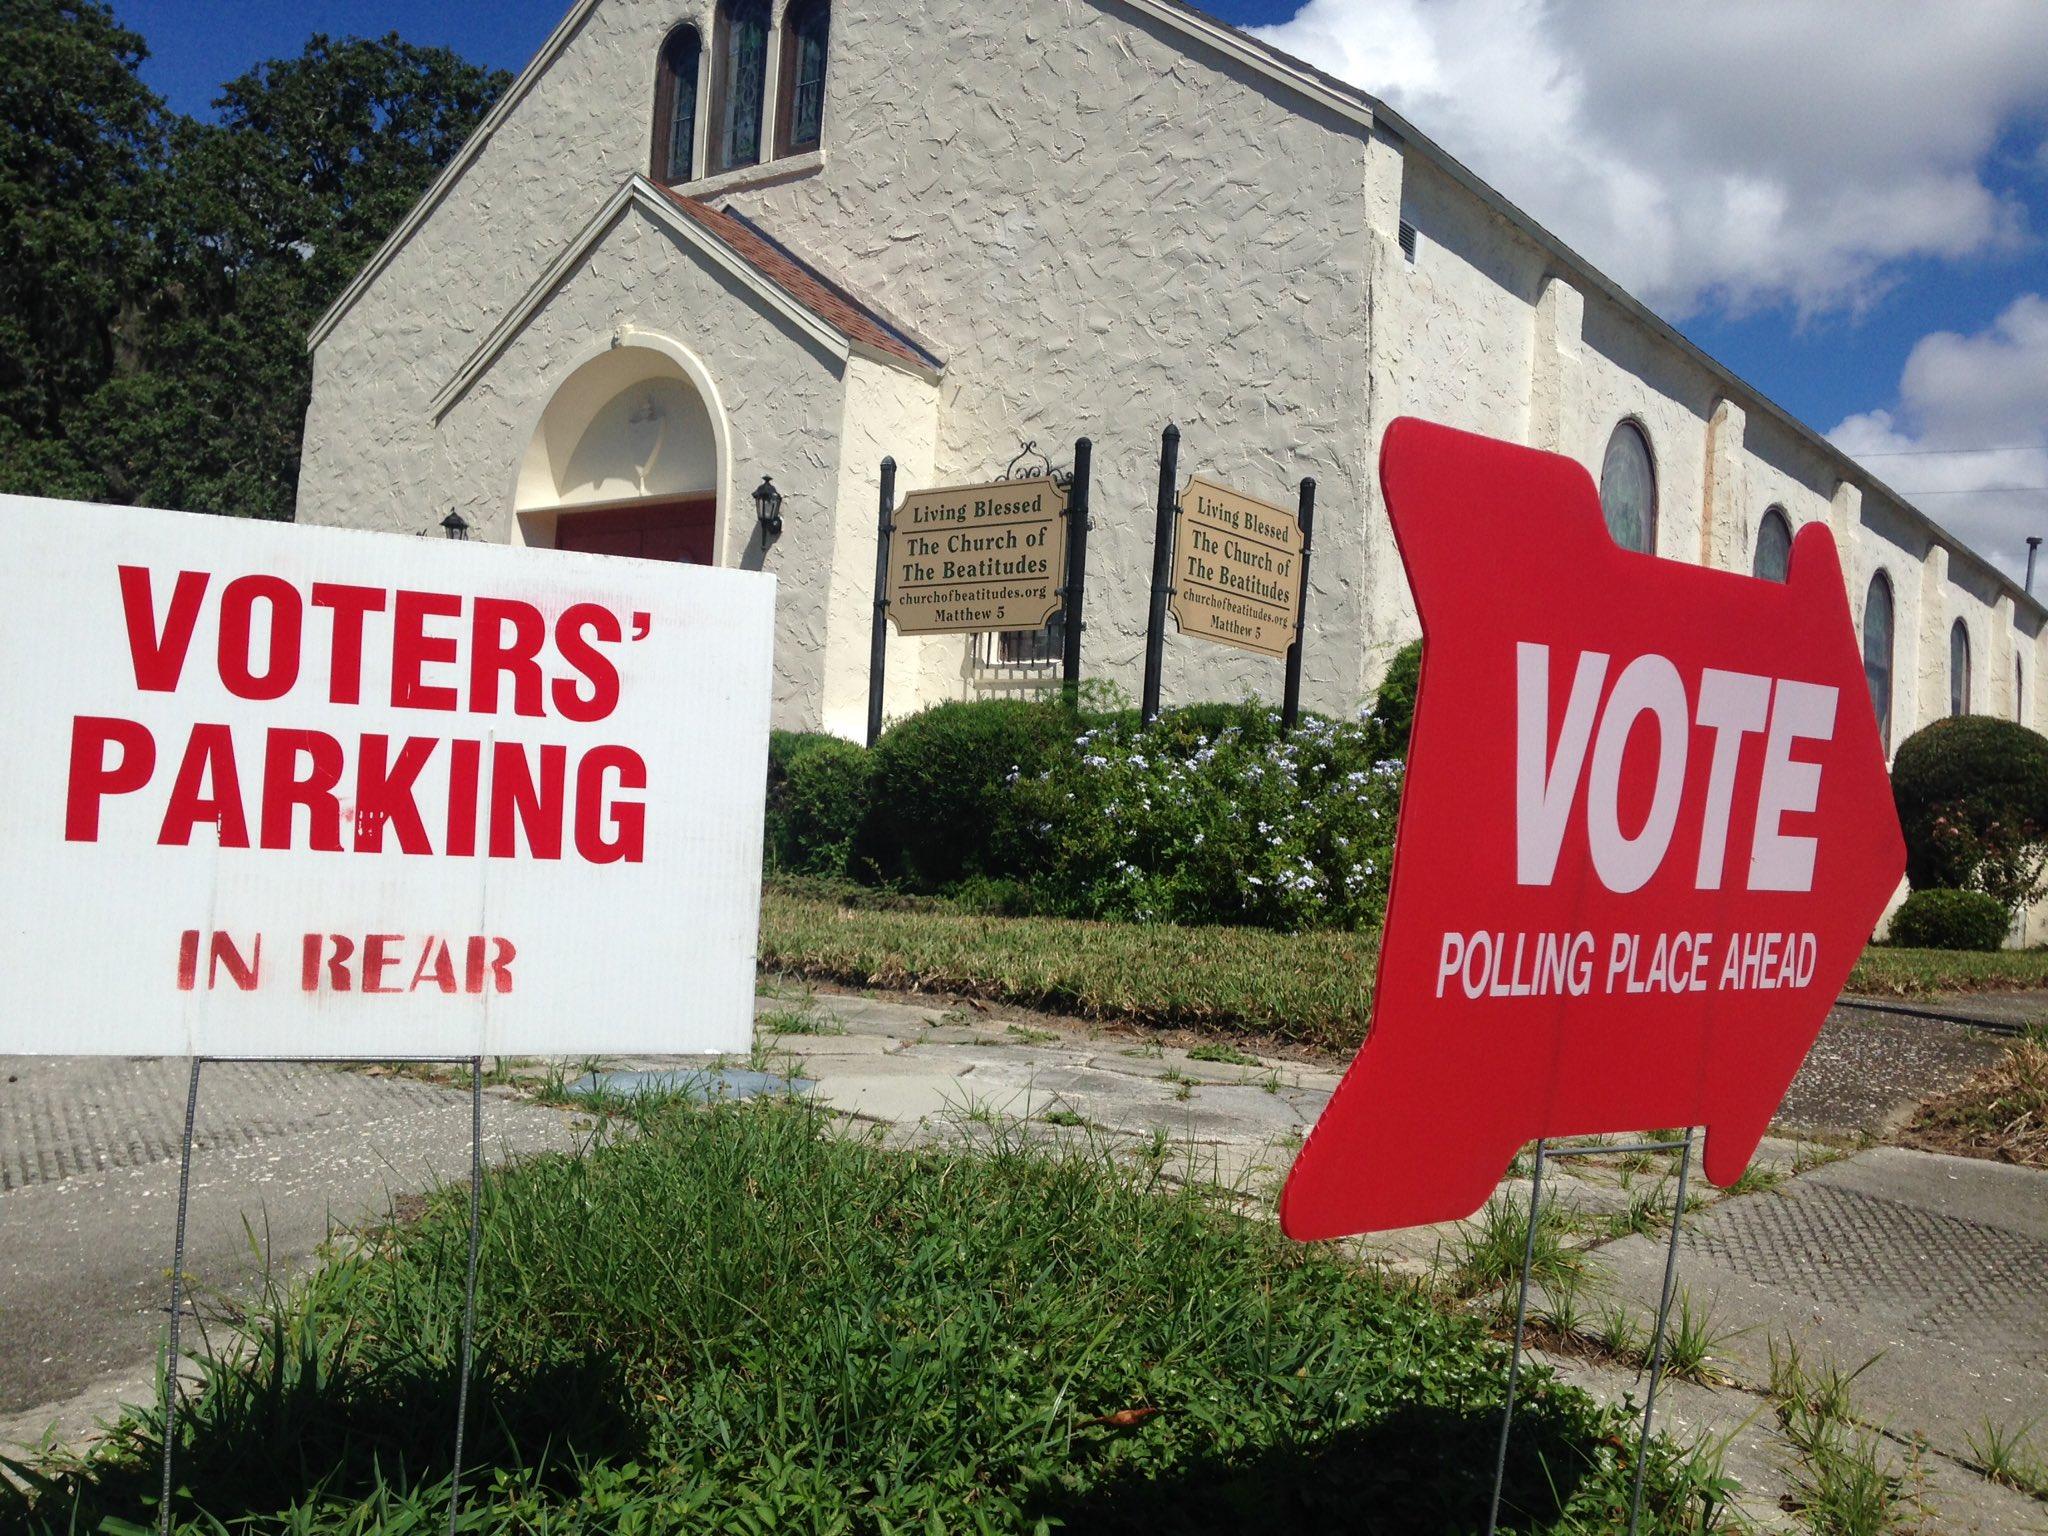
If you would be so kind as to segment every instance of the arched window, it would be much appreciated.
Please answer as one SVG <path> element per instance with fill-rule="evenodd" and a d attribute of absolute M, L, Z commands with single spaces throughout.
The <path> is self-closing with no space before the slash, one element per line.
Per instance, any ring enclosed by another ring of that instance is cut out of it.
<path fill-rule="evenodd" d="M 1753 569 L 1754 576 L 1783 583 L 1788 579 L 1792 534 L 1788 518 L 1782 508 L 1774 505 L 1766 510 L 1758 526 Z"/>
<path fill-rule="evenodd" d="M 1892 587 L 1887 576 L 1880 572 L 1871 579 L 1863 612 L 1862 642 L 1865 673 L 1882 741 L 1888 754 L 1891 746 L 1894 608 Z"/>
<path fill-rule="evenodd" d="M 1620 547 L 1642 553 L 1655 553 L 1657 511 L 1655 470 L 1646 436 L 1637 422 L 1625 420 L 1616 426 L 1605 453 L 1600 482 L 1601 505 L 1609 532 Z"/>
<path fill-rule="evenodd" d="M 677 186 L 695 178 L 695 144 L 702 38 L 696 26 L 686 25 L 676 29 L 663 44 L 658 65 L 651 175 L 656 182 Z"/>
<path fill-rule="evenodd" d="M 713 170 L 721 171 L 757 165 L 761 160 L 770 20 L 769 0 L 723 0 L 718 13 L 714 51 Z"/>
<path fill-rule="evenodd" d="M 784 19 L 778 90 L 778 154 L 794 154 L 818 149 L 822 138 L 830 19 L 830 0 L 792 0 Z"/>
<path fill-rule="evenodd" d="M 1963 620 L 1959 619 L 1952 626 L 1950 638 L 1950 710 L 1952 717 L 1970 713 L 1971 689 L 1971 661 L 1969 633 Z"/>

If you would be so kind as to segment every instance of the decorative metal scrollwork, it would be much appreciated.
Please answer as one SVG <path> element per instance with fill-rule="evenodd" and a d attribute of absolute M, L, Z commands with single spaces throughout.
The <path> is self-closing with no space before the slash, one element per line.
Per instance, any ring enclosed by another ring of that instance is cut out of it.
<path fill-rule="evenodd" d="M 1070 488 L 1073 476 L 1071 468 L 1056 467 L 1038 447 L 1035 440 L 1021 440 L 1020 452 L 1011 460 L 1007 468 L 998 478 L 1005 481 L 1039 478 L 1050 478 L 1058 489 L 1064 491 Z"/>

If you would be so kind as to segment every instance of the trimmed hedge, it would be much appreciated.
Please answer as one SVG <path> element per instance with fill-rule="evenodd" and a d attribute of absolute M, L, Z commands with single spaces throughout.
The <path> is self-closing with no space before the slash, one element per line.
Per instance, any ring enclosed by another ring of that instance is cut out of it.
<path fill-rule="evenodd" d="M 1418 639 L 1402 647 L 1392 659 L 1382 680 L 1368 717 L 1378 733 L 1377 751 L 1382 758 L 1405 758 L 1408 750 L 1419 683 L 1423 643 Z"/>
<path fill-rule="evenodd" d="M 943 890 L 975 875 L 1007 879 L 1027 877 L 1033 858 L 1030 842 L 1022 837 L 1012 786 L 1017 779 L 1035 777 L 1071 746 L 1079 728 L 1077 713 L 1057 702 L 997 699 L 948 702 L 904 719 L 884 732 L 871 754 L 870 804 L 858 844 L 858 857 L 882 879 L 926 891 Z"/>
<path fill-rule="evenodd" d="M 1897 946 L 1924 949 L 1991 952 L 2002 949 L 2011 918 L 2005 908 L 1994 898 L 1980 891 L 1932 888 L 1913 891 L 1892 917 L 1889 942 Z"/>
<path fill-rule="evenodd" d="M 868 753 L 853 743 L 832 738 L 797 756 L 788 765 L 782 800 L 780 867 L 796 873 L 843 877 L 851 872 L 854 850 L 869 805 L 871 770 Z"/>
<path fill-rule="evenodd" d="M 1899 748 L 1893 769 L 1893 789 L 1907 848 L 1907 878 L 1916 890 L 1947 888 L 1983 891 L 2012 913 L 2040 897 L 2048 840 L 2048 739 L 2012 721 L 1971 714 L 1938 721 L 1913 734 Z"/>

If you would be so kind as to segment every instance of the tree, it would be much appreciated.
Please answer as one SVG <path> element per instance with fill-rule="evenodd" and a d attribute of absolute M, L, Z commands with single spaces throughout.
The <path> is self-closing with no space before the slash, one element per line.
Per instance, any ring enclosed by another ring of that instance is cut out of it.
<path fill-rule="evenodd" d="M 94 0 L 0 0 L 0 194 L 0 491 L 88 498 L 109 494 L 98 447 L 94 396 L 132 356 L 140 302 L 146 294 L 166 119 L 162 103 L 137 75 L 147 52 L 142 37 L 117 25 L 110 9 Z"/>
<path fill-rule="evenodd" d="M 0 342 L 0 489 L 275 518 L 292 516 L 310 377 L 306 333 L 477 125 L 510 77 L 398 38 L 333 40 L 316 34 L 298 58 L 265 63 L 225 85 L 213 124 L 171 117 L 135 77 L 146 47 L 95 0 L 0 0 L 9 46 L 0 57 Z"/>
<path fill-rule="evenodd" d="M 1912 735 L 1900 747 L 1893 766 L 1893 789 L 1907 848 L 1907 876 L 1915 890 L 1949 888 L 1983 891 L 2013 913 L 2041 897 L 2048 880 L 2048 739 L 2014 722 L 1977 714 L 1940 719 Z"/>
<path fill-rule="evenodd" d="M 396 37 L 334 41 L 316 34 L 298 59 L 271 61 L 229 82 L 218 101 L 218 123 L 179 122 L 173 137 L 164 200 L 179 216 L 162 227 L 158 253 L 167 300 L 152 329 L 147 368 L 112 392 L 109 411 L 137 499 L 172 506 L 288 519 L 295 503 L 301 437 L 311 386 L 306 334 L 480 121 L 509 77 L 473 66 L 446 49 L 418 48 Z"/>

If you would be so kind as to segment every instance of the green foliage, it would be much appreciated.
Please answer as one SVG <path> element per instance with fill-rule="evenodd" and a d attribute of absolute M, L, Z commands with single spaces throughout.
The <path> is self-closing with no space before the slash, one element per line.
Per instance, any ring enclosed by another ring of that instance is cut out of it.
<path fill-rule="evenodd" d="M 1207 717 L 1223 723 L 1213 736 L 1199 727 L 1204 717 L 1187 710 L 1148 733 L 1110 726 L 1085 732 L 1036 779 L 1020 782 L 1018 796 L 1039 845 L 1033 888 L 1042 910 L 1067 916 L 1175 923 L 1240 923 L 1280 929 L 1375 927 L 1383 914 L 1402 779 L 1399 762 L 1375 760 L 1376 731 L 1366 725 L 1303 718 L 1292 737 L 1280 737 L 1275 712 L 1254 708 Z"/>
<path fill-rule="evenodd" d="M 1402 647 L 1390 661 L 1372 705 L 1366 717 L 1377 732 L 1376 751 L 1380 757 L 1405 759 L 1410 741 L 1422 656 L 1422 642 L 1418 639 Z"/>
<path fill-rule="evenodd" d="M 539 1157 L 487 1178 L 464 1530 L 550 1536 L 587 1532 L 1132 1532 L 1235 1533 L 1339 1529 L 1474 1530 L 1484 1522 L 1504 1385 L 1504 1351 L 1479 1320 L 1238 1213 L 1230 1199 L 1079 1145 L 1048 1155 L 999 1130 L 990 1152 L 887 1149 L 803 1103 L 697 1109 L 655 1104 L 581 1157 Z M 459 1186 L 436 1195 L 423 1218 L 343 1246 L 327 1267 L 214 1326 L 206 1380 L 180 1415 L 180 1533 L 426 1531 L 445 1525 L 466 1246 L 466 1196 Z M 1601 1408 L 1539 1367 L 1527 1367 L 1508 1468 L 1505 1529 L 1552 1533 L 1613 1529 L 1627 1507 L 1634 1439 L 1622 1410 Z M 32 1533 L 153 1528 L 159 1419 L 143 1411 L 79 1464 L 47 1463 L 28 1495 L 0 1478 L 0 1526 Z M 1700 1512 L 1676 1447 L 1653 1443 L 1645 1531 L 1690 1530 Z"/>
<path fill-rule="evenodd" d="M 1027 872 L 1033 853 L 1020 835 L 1014 783 L 1038 774 L 1071 743 L 1076 715 L 1059 703 L 993 699 L 940 704 L 889 727 L 872 752 L 871 808 L 859 844 L 859 854 L 883 878 L 924 890 L 943 890 L 977 874 L 1010 879 Z"/>
<path fill-rule="evenodd" d="M 1913 890 L 1893 915 L 1889 932 L 1892 944 L 1915 949 L 1992 952 L 2002 949 L 2012 916 L 1999 901 L 1980 891 L 1933 888 Z"/>
<path fill-rule="evenodd" d="M 151 263 L 166 125 L 163 103 L 138 77 L 147 50 L 141 36 L 118 25 L 110 9 L 92 0 L 0 0 L 0 234 L 0 490 L 77 498 L 98 494 L 105 483 L 87 439 L 96 426 L 95 397 L 134 342 Z"/>
<path fill-rule="evenodd" d="M 799 754 L 790 764 L 782 791 L 779 823 L 782 845 L 777 851 L 781 867 L 797 873 L 830 876 L 847 874 L 855 842 L 869 804 L 870 757 L 864 749 L 843 740 L 828 739 Z"/>
<path fill-rule="evenodd" d="M 1942 719 L 1915 733 L 1900 746 L 1893 768 L 1893 788 L 1907 847 L 1907 877 L 1916 890 L 1943 888 L 1981 890 L 2015 913 L 2048 890 L 2048 739 L 2014 722 L 1977 714 Z"/>
<path fill-rule="evenodd" d="M 307 331 L 469 134 L 509 78 L 398 39 L 311 39 L 299 58 L 265 63 L 224 85 L 213 124 L 170 117 L 135 76 L 146 49 L 91 0 L 0 0 L 0 232 L 0 489 L 276 518 L 292 515 L 310 378 Z"/>

